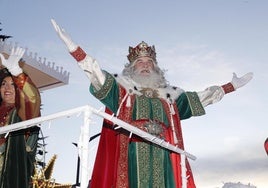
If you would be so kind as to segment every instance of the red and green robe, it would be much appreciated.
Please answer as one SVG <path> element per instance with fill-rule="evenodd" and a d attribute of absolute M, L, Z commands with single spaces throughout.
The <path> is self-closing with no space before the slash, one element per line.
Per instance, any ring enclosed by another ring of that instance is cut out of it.
<path fill-rule="evenodd" d="M 107 120 L 104 120 L 100 141 L 92 176 L 90 183 L 90 188 L 121 188 L 126 187 L 135 188 L 154 187 L 165 188 L 177 188 L 181 187 L 182 183 L 180 161 L 180 155 L 167 150 L 146 141 L 134 135 L 130 139 L 128 131 L 121 129 L 114 129 L 115 125 Z M 181 120 L 205 114 L 204 109 L 198 97 L 196 92 L 185 92 L 175 87 L 159 88 L 160 95 L 154 95 L 151 97 L 141 94 L 140 88 L 131 85 L 128 87 L 124 84 L 117 82 L 117 78 L 106 72 L 106 80 L 101 89 L 97 91 L 91 84 L 90 92 L 106 106 L 106 113 L 115 114 L 120 119 L 143 130 L 148 130 L 143 126 L 148 122 L 153 121 L 157 122 L 162 126 L 163 130 L 161 136 L 164 140 L 177 146 L 182 149 L 184 149 L 181 127 Z M 193 176 L 188 161 L 186 161 L 187 175 L 188 179 L 187 188 L 195 188 Z M 154 92 L 158 93 L 158 88 Z"/>

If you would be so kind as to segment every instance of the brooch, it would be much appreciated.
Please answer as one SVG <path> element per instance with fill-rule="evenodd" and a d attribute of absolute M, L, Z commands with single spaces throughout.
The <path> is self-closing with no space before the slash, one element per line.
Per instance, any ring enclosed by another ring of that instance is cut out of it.
<path fill-rule="evenodd" d="M 150 121 L 144 124 L 144 128 L 145 128 L 147 132 L 153 135 L 161 138 L 163 135 L 164 130 L 161 124 L 160 124 L 155 121 L 150 120 Z"/>
<path fill-rule="evenodd" d="M 141 88 L 143 89 L 139 91 L 145 96 L 149 98 L 158 98 L 159 97 L 158 90 L 156 90 L 149 88 Z"/>

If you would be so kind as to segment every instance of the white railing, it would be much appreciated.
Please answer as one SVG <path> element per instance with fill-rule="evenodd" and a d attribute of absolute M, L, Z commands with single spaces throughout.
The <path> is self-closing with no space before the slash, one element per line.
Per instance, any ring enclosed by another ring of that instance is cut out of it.
<path fill-rule="evenodd" d="M 89 141 L 90 137 L 89 132 L 92 114 L 99 116 L 108 120 L 112 122 L 117 125 L 117 128 L 123 128 L 130 132 L 130 138 L 134 134 L 141 137 L 146 140 L 172 151 L 181 155 L 181 159 L 182 183 L 182 188 L 187 188 L 187 182 L 185 162 L 186 157 L 195 161 L 196 157 L 189 153 L 165 141 L 129 124 L 117 118 L 112 115 L 106 113 L 95 109 L 89 105 L 80 107 L 60 112 L 45 116 L 40 117 L 25 121 L 13 124 L 0 128 L 0 134 L 7 134 L 10 132 L 19 130 L 42 124 L 43 123 L 64 117 L 68 117 L 75 114 L 80 114 L 82 111 L 84 114 L 84 124 L 82 125 L 82 129 L 79 140 L 78 145 L 78 149 L 81 162 L 80 166 L 81 172 L 81 183 L 80 185 L 82 188 L 87 187 L 89 180 L 88 170 L 89 164 Z"/>

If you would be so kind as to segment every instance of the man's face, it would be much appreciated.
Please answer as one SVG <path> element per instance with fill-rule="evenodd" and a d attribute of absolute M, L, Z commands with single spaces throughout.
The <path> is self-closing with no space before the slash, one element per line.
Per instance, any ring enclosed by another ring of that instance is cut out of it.
<path fill-rule="evenodd" d="M 134 64 L 135 75 L 136 74 L 142 76 L 148 76 L 153 72 L 154 68 L 154 62 L 152 58 L 146 57 L 142 57 L 138 58 Z"/>
<path fill-rule="evenodd" d="M 10 104 L 14 104 L 15 102 L 15 90 L 14 83 L 11 77 L 9 75 L 7 78 L 6 76 L 2 82 L 0 90 L 1 92 L 1 97 L 4 102 Z"/>

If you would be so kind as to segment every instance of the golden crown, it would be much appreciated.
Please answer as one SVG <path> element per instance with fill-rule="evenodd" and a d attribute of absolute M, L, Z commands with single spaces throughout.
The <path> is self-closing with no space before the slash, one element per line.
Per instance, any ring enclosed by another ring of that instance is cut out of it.
<path fill-rule="evenodd" d="M 133 48 L 134 47 L 129 47 L 129 55 L 127 57 L 131 64 L 132 63 L 138 58 L 143 57 L 148 57 L 152 58 L 156 63 L 156 54 L 154 45 L 152 46 L 148 46 L 148 44 L 143 41 L 142 42 L 137 45 L 137 46 Z"/>

